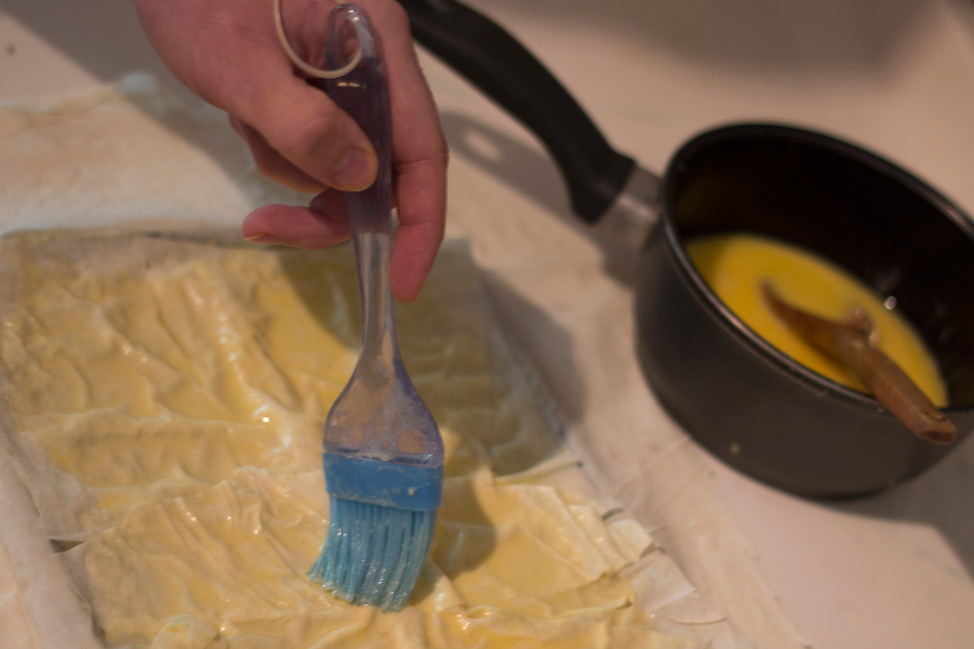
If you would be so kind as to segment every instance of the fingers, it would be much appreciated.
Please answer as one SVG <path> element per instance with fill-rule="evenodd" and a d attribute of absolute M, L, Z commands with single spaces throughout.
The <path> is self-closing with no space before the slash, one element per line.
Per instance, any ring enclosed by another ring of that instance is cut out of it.
<path fill-rule="evenodd" d="M 248 240 L 260 243 L 315 249 L 321 249 L 347 240 L 350 234 L 343 194 L 336 191 L 325 191 L 314 198 L 308 207 L 273 205 L 262 207 L 249 214 L 242 224 L 242 233 Z M 442 227 L 437 221 L 426 223 L 400 224 L 396 237 L 390 270 L 392 294 L 399 300 L 408 302 L 416 298 L 431 269 L 442 238 Z"/>
<path fill-rule="evenodd" d="M 246 141 L 260 170 L 266 175 L 300 191 L 316 192 L 327 186 L 346 191 L 362 190 L 374 181 L 377 163 L 372 146 L 355 122 L 324 95 L 296 75 L 275 31 L 271 4 L 265 0 L 174 0 L 165 3 L 138 0 L 138 9 L 151 40 L 175 75 L 204 99 L 234 116 L 233 126 Z M 444 233 L 447 150 L 433 99 L 417 61 L 405 12 L 394 0 L 360 0 L 383 40 L 389 82 L 393 134 L 392 149 L 396 195 L 400 224 L 392 257 L 393 292 L 401 300 L 414 299 L 430 270 Z M 291 245 L 321 247 L 349 236 L 342 203 L 337 192 L 326 192 L 308 208 L 269 206 L 249 215 L 243 225 L 244 234 Z M 311 63 L 320 65 L 323 28 L 332 4 L 291 0 L 282 3 L 286 31 L 295 49 Z"/>
<path fill-rule="evenodd" d="M 407 302 L 415 299 L 431 270 L 444 235 L 446 194 L 445 187 L 445 159 L 431 159 L 406 165 L 400 165 L 396 181 L 396 195 L 400 197 L 398 206 L 399 224 L 391 260 L 391 289 L 397 299 Z"/>
<path fill-rule="evenodd" d="M 175 75 L 202 98 L 234 116 L 264 140 L 247 139 L 270 170 L 288 179 L 294 176 L 267 152 L 268 147 L 321 185 L 356 191 L 368 186 L 374 178 L 376 161 L 371 144 L 352 119 L 337 107 L 320 91 L 312 88 L 296 75 L 275 31 L 272 4 L 264 0 L 173 0 L 165 3 L 140 0 L 137 6 L 149 37 Z M 292 25 L 298 51 L 310 55 L 323 43 L 323 30 L 331 4 L 294 0 L 282 3 L 286 25 Z"/>
<path fill-rule="evenodd" d="M 324 248 L 349 239 L 349 230 L 343 196 L 337 192 L 327 191 L 313 199 L 309 207 L 304 207 L 281 205 L 269 205 L 258 209 L 247 216 L 242 225 L 242 233 L 249 240 L 261 243 L 316 249 Z"/>
<path fill-rule="evenodd" d="M 392 148 L 395 184 L 394 188 L 400 223 L 391 260 L 391 286 L 396 298 L 403 301 L 414 300 L 433 266 L 445 228 L 447 148 L 440 126 L 434 100 L 418 63 L 405 12 L 398 3 L 387 0 L 363 0 L 358 3 L 365 8 L 382 39 L 389 86 L 393 135 Z M 270 176 L 294 186 L 311 178 L 340 189 L 350 189 L 328 174 L 327 164 L 335 164 L 334 157 L 322 165 L 323 154 L 312 151 L 328 142 L 349 138 L 349 127 L 337 118 L 346 116 L 329 101 L 327 109 L 321 105 L 321 97 L 306 99 L 307 105 L 295 106 L 296 89 L 291 89 L 286 109 L 265 106 L 261 112 L 258 137 L 251 136 L 248 140 L 258 165 Z M 343 214 L 343 207 L 335 204 L 323 210 L 320 197 L 317 205 L 306 211 L 285 210 L 279 206 L 267 212 L 255 212 L 245 225 L 245 233 L 259 224 L 269 241 L 273 231 L 274 242 L 305 247 L 317 247 L 336 236 L 339 214 Z M 321 166 L 316 173 L 304 161 L 314 157 Z M 313 124 L 297 134 L 293 130 L 298 123 Z M 281 223 L 285 218 L 300 219 L 294 224 Z M 298 30 L 293 33 L 300 38 L 312 38 Z M 279 124 L 273 118 L 279 114 L 285 121 Z M 321 95 L 320 91 L 303 86 L 305 90 Z M 290 164 L 282 164 L 280 152 Z M 347 225 L 340 233 L 347 238 Z"/>

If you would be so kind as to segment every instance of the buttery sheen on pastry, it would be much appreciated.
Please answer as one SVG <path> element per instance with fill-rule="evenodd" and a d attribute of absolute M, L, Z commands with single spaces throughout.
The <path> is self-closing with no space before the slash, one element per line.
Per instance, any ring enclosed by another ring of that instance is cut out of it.
<path fill-rule="evenodd" d="M 687 639 L 659 632 L 637 597 L 641 559 L 652 545 L 650 537 L 634 520 L 609 518 L 573 459 L 561 449 L 530 382 L 520 378 L 491 324 L 464 245 L 445 245 L 430 282 L 418 302 L 397 306 L 400 341 L 406 366 L 441 427 L 447 449 L 444 498 L 430 555 L 409 606 L 393 615 L 341 603 L 304 576 L 321 548 L 328 516 L 320 453 L 322 420 L 354 367 L 358 346 L 357 291 L 351 250 L 305 251 L 230 244 L 190 237 L 63 231 L 9 235 L 1 243 L 5 275 L 0 344 L 8 409 L 2 422 L 33 497 L 106 646 L 157 649 L 363 647 L 401 648 L 518 647 L 684 647 Z"/>

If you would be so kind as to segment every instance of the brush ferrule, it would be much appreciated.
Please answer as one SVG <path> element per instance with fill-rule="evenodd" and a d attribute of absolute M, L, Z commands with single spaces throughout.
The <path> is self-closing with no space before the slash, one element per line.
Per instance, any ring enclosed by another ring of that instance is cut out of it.
<path fill-rule="evenodd" d="M 441 503 L 443 470 L 442 465 L 434 467 L 374 459 L 360 458 L 334 453 L 323 453 L 327 491 L 331 495 L 338 498 L 415 511 L 432 511 L 437 509 Z"/>

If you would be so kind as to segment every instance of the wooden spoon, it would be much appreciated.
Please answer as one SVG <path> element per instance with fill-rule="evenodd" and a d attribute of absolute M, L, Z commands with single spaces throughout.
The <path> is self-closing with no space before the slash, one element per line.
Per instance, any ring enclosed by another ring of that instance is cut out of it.
<path fill-rule="evenodd" d="M 854 370 L 878 401 L 914 434 L 923 439 L 938 444 L 949 444 L 955 440 L 956 427 L 930 400 L 898 365 L 870 342 L 871 322 L 864 313 L 858 313 L 850 323 L 833 322 L 797 309 L 782 300 L 766 281 L 761 287 L 763 296 L 774 313 L 807 342 L 829 356 L 847 364 Z"/>

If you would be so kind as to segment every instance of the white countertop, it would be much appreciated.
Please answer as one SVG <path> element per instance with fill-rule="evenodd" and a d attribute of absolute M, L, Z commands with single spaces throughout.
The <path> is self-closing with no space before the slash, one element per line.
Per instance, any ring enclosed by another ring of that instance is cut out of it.
<path fill-rule="evenodd" d="M 561 78 L 617 147 L 658 172 L 681 143 L 708 127 L 735 120 L 784 121 L 820 129 L 852 140 L 892 159 L 937 187 L 969 213 L 974 212 L 974 8 L 968 0 L 824 0 L 802 3 L 768 0 L 647 2 L 558 0 L 472 2 L 515 33 Z M 733 530 L 733 538 L 691 539 L 687 530 L 655 530 L 705 595 L 765 647 L 788 633 L 818 649 L 913 648 L 967 649 L 974 646 L 974 518 L 974 442 L 969 441 L 944 462 L 916 480 L 877 497 L 840 504 L 824 504 L 798 499 L 760 485 L 722 466 L 691 444 L 679 445 L 719 505 L 704 518 L 721 522 L 706 529 Z M 595 345 L 568 296 L 547 295 L 537 279 L 559 262 L 559 244 L 588 251 L 577 230 L 565 224 L 569 211 L 560 178 L 533 138 L 435 60 L 423 57 L 453 151 L 450 233 L 470 236 L 504 314 L 544 373 L 556 369 L 557 343 L 574 346 L 581 357 Z M 0 12 L 0 100 L 36 101 L 86 92 L 136 69 L 152 71 L 166 86 L 187 97 L 151 52 L 129 2 L 78 3 L 7 0 Z M 636 374 L 625 374 L 627 407 L 649 414 L 666 439 L 680 439 Z M 746 561 L 771 593 L 757 611 L 735 601 L 756 591 L 735 592 L 736 568 L 720 561 Z M 563 328 L 568 338 L 549 340 L 522 328 L 535 311 Z M 584 273 L 598 266 L 585 258 L 578 266 L 559 270 L 578 273 L 581 295 L 587 285 Z M 599 394 L 597 367 L 576 388 Z M 556 401 L 570 393 L 563 378 L 549 376 Z M 625 296 L 613 294 L 605 302 L 627 319 Z M 670 449 L 652 447 L 644 463 L 665 462 Z M 726 553 L 701 567 L 695 557 L 727 547 Z M 536 236 L 498 237 L 516 226 Z M 588 299 L 598 299 L 605 285 L 594 280 Z M 496 155 L 505 155 L 506 167 L 488 163 Z M 580 414 L 572 424 L 584 428 L 590 421 Z"/>

